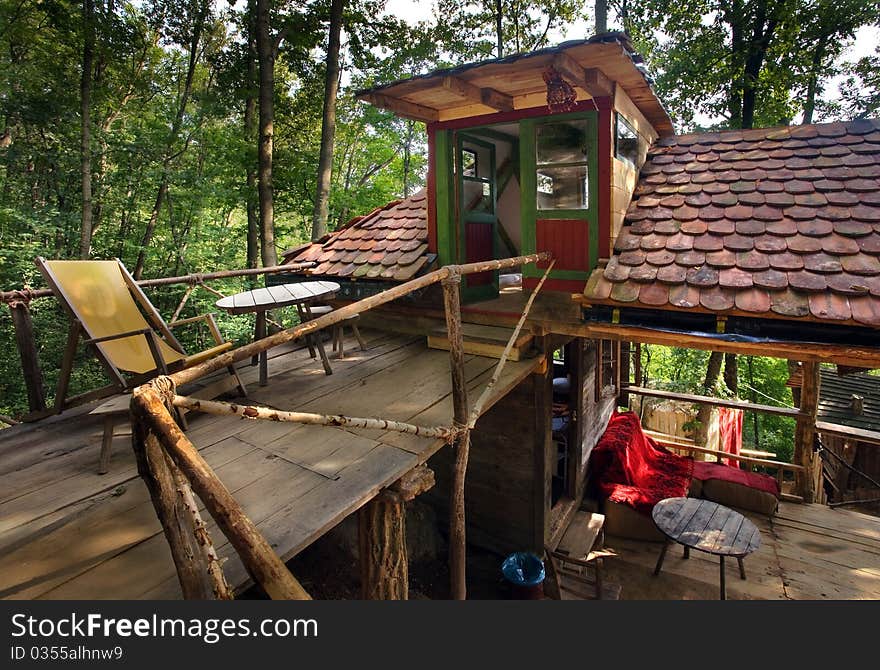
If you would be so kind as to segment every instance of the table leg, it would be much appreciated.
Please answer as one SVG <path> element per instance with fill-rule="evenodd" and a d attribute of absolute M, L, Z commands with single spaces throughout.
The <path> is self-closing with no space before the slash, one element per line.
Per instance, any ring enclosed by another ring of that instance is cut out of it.
<path fill-rule="evenodd" d="M 116 421 L 116 415 L 111 413 L 104 416 L 103 429 L 102 446 L 100 454 L 98 473 L 103 475 L 107 473 L 111 456 L 112 444 Z"/>
<path fill-rule="evenodd" d="M 726 600 L 725 573 L 725 567 L 724 556 L 722 555 L 719 557 L 720 561 L 720 600 Z"/>
<path fill-rule="evenodd" d="M 314 335 L 314 343 L 321 357 L 324 370 L 326 375 L 332 375 L 332 369 L 323 345 L 323 339 L 319 330 L 312 334 Z M 309 321 L 313 319 L 309 305 L 306 302 L 303 306 Z"/>
<path fill-rule="evenodd" d="M 655 576 L 659 575 L 670 543 L 667 540 L 663 545 L 655 567 L 654 574 Z"/>
<path fill-rule="evenodd" d="M 690 558 L 690 547 L 684 544 L 683 549 L 684 549 L 683 553 L 683 557 L 685 560 Z"/>
<path fill-rule="evenodd" d="M 740 573 L 740 575 L 742 580 L 746 580 L 746 575 L 744 567 L 743 558 L 741 557 L 737 557 Z"/>
<path fill-rule="evenodd" d="M 267 366 L 267 351 L 263 350 L 259 355 L 259 386 L 266 386 L 268 377 Z M 256 327 L 258 336 L 257 340 L 265 338 L 267 333 L 266 322 L 266 310 L 259 310 L 256 317 L 257 321 Z"/>
<path fill-rule="evenodd" d="M 299 318 L 301 324 L 305 323 L 311 318 L 311 314 L 304 305 L 297 304 L 296 306 Z M 305 339 L 311 358 L 316 358 L 316 352 L 313 343 L 313 339 L 311 335 L 307 335 Z"/>

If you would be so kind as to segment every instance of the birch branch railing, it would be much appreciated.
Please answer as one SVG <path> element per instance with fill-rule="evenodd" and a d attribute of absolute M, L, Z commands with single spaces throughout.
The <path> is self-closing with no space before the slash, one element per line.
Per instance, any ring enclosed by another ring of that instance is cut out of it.
<path fill-rule="evenodd" d="M 55 297 L 50 289 L 37 289 L 23 288 L 18 290 L 0 291 L 0 303 L 6 303 L 11 312 L 27 395 L 30 415 L 24 420 L 37 419 L 44 415 L 47 408 L 45 387 L 29 304 L 34 300 Z M 159 287 L 186 283 L 188 287 L 169 321 L 175 323 L 196 286 L 200 286 L 213 293 L 218 293 L 204 283 L 214 280 L 301 271 L 314 266 L 314 261 L 296 264 L 189 274 L 182 276 L 141 280 L 136 283 L 142 288 Z M 94 392 L 88 392 L 69 400 L 69 405 L 81 404 L 99 397 L 102 388 Z"/>
<path fill-rule="evenodd" d="M 139 472 L 146 482 L 171 550 L 185 598 L 231 598 L 210 539 L 191 497 L 193 490 L 234 548 L 250 576 L 271 598 L 308 599 L 308 595 L 173 419 L 173 412 L 180 408 L 256 419 L 388 430 L 443 440 L 456 446 L 455 472 L 450 517 L 450 569 L 453 598 L 465 598 L 465 551 L 464 494 L 471 416 L 468 412 L 459 291 L 462 275 L 501 269 L 550 260 L 550 253 L 445 267 L 368 298 L 341 307 L 325 315 L 225 353 L 202 364 L 167 376 L 159 377 L 135 389 L 132 399 L 133 441 Z M 291 342 L 438 282 L 443 284 L 449 340 L 454 414 L 452 426 L 425 427 L 391 420 L 315 414 L 196 399 L 177 395 L 176 388 L 274 347 Z M 509 351 L 550 268 L 533 293 L 505 351 Z M 497 366 L 489 387 L 494 385 L 506 361 L 505 355 Z M 474 410 L 479 410 L 487 400 L 485 391 Z"/>

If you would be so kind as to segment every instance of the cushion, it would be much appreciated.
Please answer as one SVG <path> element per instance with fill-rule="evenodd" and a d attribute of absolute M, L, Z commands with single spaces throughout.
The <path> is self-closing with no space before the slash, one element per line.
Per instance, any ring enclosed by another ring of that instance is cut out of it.
<path fill-rule="evenodd" d="M 703 492 L 702 497 L 725 506 L 737 508 L 770 516 L 774 514 L 778 507 L 778 500 L 776 496 L 770 493 L 737 483 L 718 479 L 704 480 L 702 488 Z"/>
<path fill-rule="evenodd" d="M 733 507 L 768 515 L 774 514 L 778 506 L 779 485 L 775 479 L 767 475 L 747 471 L 716 463 L 706 462 L 695 462 L 694 467 L 694 479 L 702 480 L 702 497 L 726 506 Z"/>
<path fill-rule="evenodd" d="M 619 537 L 638 540 L 661 542 L 667 538 L 658 530 L 651 517 L 635 510 L 630 506 L 624 503 L 618 503 L 611 500 L 605 500 L 603 508 L 605 519 L 604 529 L 606 533 Z"/>

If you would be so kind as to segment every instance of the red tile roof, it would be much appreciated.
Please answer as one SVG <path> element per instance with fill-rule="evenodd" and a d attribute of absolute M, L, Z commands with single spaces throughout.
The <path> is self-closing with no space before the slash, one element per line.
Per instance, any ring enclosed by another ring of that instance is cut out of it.
<path fill-rule="evenodd" d="M 405 199 L 394 201 L 363 216 L 352 219 L 348 224 L 315 243 L 287 251 L 284 255 L 284 263 L 313 261 L 319 264 L 304 273 L 312 275 L 406 281 L 415 276 L 428 263 L 427 240 L 427 192 L 423 189 Z"/>
<path fill-rule="evenodd" d="M 662 139 L 650 152 L 608 265 L 594 271 L 585 289 L 586 302 L 658 309 L 682 309 L 762 317 L 802 319 L 880 327 L 880 119 L 685 135 Z"/>

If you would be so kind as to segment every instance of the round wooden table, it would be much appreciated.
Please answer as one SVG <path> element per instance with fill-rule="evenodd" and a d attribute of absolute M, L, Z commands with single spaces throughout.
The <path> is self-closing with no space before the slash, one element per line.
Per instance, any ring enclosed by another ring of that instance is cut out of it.
<path fill-rule="evenodd" d="M 271 310 L 293 305 L 297 308 L 302 323 L 312 319 L 310 305 L 317 302 L 322 302 L 333 298 L 340 287 L 338 283 L 327 281 L 308 281 L 278 285 L 246 291 L 217 300 L 216 306 L 231 314 L 256 313 L 255 340 L 261 339 L 267 336 L 266 319 L 266 312 Z M 333 374 L 319 334 L 313 334 L 306 337 L 313 356 L 315 347 L 319 352 L 326 375 Z M 259 384 L 264 387 L 267 383 L 267 354 L 265 350 L 259 354 Z"/>
<path fill-rule="evenodd" d="M 753 522 L 734 510 L 707 500 L 692 498 L 679 497 L 660 500 L 652 509 L 652 517 L 656 526 L 669 539 L 664 544 L 653 575 L 659 575 L 670 541 L 684 545 L 684 558 L 688 559 L 690 548 L 719 556 L 720 561 L 720 599 L 726 599 L 725 576 L 725 557 L 737 557 L 741 579 L 746 579 L 743 558 L 760 547 L 760 532 Z"/>

